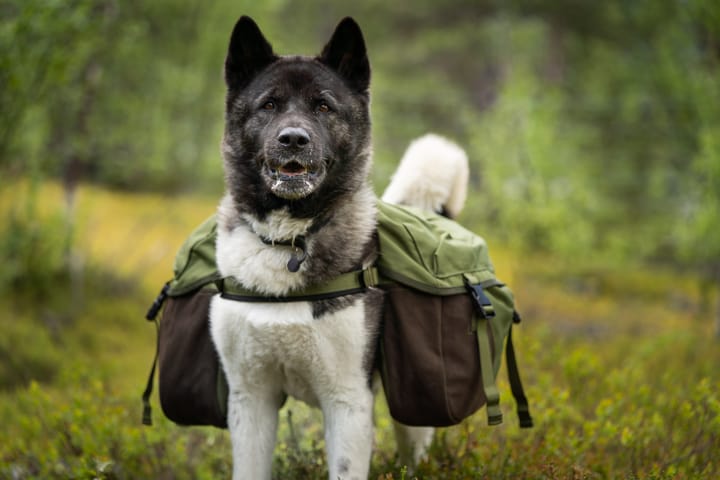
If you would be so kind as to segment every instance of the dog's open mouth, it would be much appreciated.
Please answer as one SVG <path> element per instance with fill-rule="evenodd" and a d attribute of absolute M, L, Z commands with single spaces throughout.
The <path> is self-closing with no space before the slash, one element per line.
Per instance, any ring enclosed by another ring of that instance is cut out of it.
<path fill-rule="evenodd" d="M 286 181 L 299 180 L 304 177 L 311 177 L 316 173 L 314 169 L 308 167 L 304 162 L 297 160 L 291 160 L 284 163 L 277 162 L 274 166 L 271 162 L 266 166 L 267 171 L 272 178 L 277 181 L 278 180 Z"/>
<path fill-rule="evenodd" d="M 291 161 L 279 167 L 278 171 L 280 175 L 291 177 L 307 174 L 308 170 L 307 168 L 296 161 Z"/>
<path fill-rule="evenodd" d="M 324 177 L 323 170 L 306 165 L 300 160 L 289 160 L 282 164 L 278 164 L 272 165 L 269 161 L 265 168 L 265 178 L 270 189 L 274 194 L 282 198 L 293 200 L 297 200 L 306 196 L 313 192 L 322 181 Z"/>

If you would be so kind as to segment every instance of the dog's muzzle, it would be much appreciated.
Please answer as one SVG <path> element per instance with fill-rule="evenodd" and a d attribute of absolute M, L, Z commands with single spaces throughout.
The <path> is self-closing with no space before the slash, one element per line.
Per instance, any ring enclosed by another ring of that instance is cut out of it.
<path fill-rule="evenodd" d="M 282 198 L 290 200 L 298 200 L 312 193 L 323 181 L 325 174 L 320 150 L 316 146 L 307 130 L 301 127 L 286 127 L 281 129 L 276 138 L 272 140 L 266 150 L 266 159 L 263 174 L 266 182 L 272 193 Z"/>

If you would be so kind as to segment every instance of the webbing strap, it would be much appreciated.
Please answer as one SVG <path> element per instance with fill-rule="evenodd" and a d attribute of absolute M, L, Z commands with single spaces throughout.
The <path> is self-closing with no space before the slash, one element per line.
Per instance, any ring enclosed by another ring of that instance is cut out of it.
<path fill-rule="evenodd" d="M 488 330 L 490 326 L 487 318 L 483 316 L 479 315 L 477 332 L 480 357 L 480 363 L 482 382 L 485 395 L 487 401 L 486 406 L 488 418 L 488 425 L 497 425 L 503 422 L 503 416 L 499 405 L 500 399 L 499 391 L 495 382 L 490 341 Z"/>
<path fill-rule="evenodd" d="M 529 428 L 533 427 L 533 421 L 529 411 L 529 405 L 524 390 L 520 376 L 512 339 L 512 326 L 508 334 L 506 349 L 506 361 L 508 372 L 509 381 L 512 393 L 515 399 L 518 418 L 521 428 Z"/>
<path fill-rule="evenodd" d="M 152 319 L 156 326 L 156 350 L 150 373 L 149 374 L 147 384 L 142 396 L 143 407 L 142 424 L 150 426 L 152 425 L 152 408 L 150 402 L 150 398 L 152 394 L 154 382 L 154 378 L 158 361 L 159 343 L 159 325 L 156 319 Z"/>
<path fill-rule="evenodd" d="M 282 296 L 274 296 L 261 293 L 243 287 L 231 278 L 222 279 L 217 282 L 222 298 L 239 301 L 250 302 L 287 302 L 320 300 L 338 297 L 363 292 L 369 287 L 373 287 L 379 285 L 379 277 L 377 268 L 372 267 L 365 269 L 351 272 L 340 275 L 322 284 L 311 285 L 300 290 L 290 292 Z"/>
<path fill-rule="evenodd" d="M 223 368 L 218 368 L 216 383 L 216 394 L 218 401 L 218 406 L 220 410 L 222 417 L 227 419 L 227 404 L 229 393 L 229 388 L 225 374 Z"/>

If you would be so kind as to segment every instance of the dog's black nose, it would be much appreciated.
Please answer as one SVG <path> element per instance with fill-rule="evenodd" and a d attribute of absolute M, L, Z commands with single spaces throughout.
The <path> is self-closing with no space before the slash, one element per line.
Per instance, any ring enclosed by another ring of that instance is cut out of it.
<path fill-rule="evenodd" d="M 285 147 L 290 147 L 301 148 L 307 145 L 310 141 L 310 137 L 308 133 L 305 129 L 297 127 L 286 127 L 281 130 L 277 139 L 280 144 Z"/>

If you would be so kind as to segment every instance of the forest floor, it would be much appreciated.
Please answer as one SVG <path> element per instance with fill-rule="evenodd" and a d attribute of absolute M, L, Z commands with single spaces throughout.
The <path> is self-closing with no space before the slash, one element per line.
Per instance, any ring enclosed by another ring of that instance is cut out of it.
<path fill-rule="evenodd" d="M 396 460 L 389 416 L 381 395 L 376 404 L 376 434 L 371 479 L 436 479 L 517 478 L 627 479 L 720 478 L 720 344 L 714 335 L 710 315 L 701 308 L 695 279 L 648 267 L 585 269 L 580 265 L 568 266 L 560 259 L 517 255 L 488 239 L 498 276 L 512 288 L 524 321 L 515 329 L 514 342 L 536 427 L 519 430 L 504 365 L 498 376 L 505 421 L 501 426 L 487 427 L 484 408 L 458 426 L 439 430 L 429 458 L 411 475 Z M 0 479 L 201 479 L 230 478 L 231 456 L 227 431 L 207 427 L 179 427 L 164 419 L 154 394 L 154 426 L 141 426 L 141 396 L 155 352 L 155 327 L 144 320 L 144 313 L 171 272 L 174 253 L 191 230 L 215 210 L 216 198 L 126 194 L 83 186 L 75 201 L 73 255 L 75 276 L 0 298 Z M 290 400 L 282 410 L 273 474 L 278 479 L 326 478 L 320 414 Z M 64 201 L 59 187 L 44 186 L 36 209 L 44 226 L 52 224 L 55 207 Z M 4 214 L 17 206 L 18 191 L 0 195 L 0 213 Z M 32 257 L 46 258 L 40 247 Z M 5 245 L 13 230 L 3 232 Z"/>

